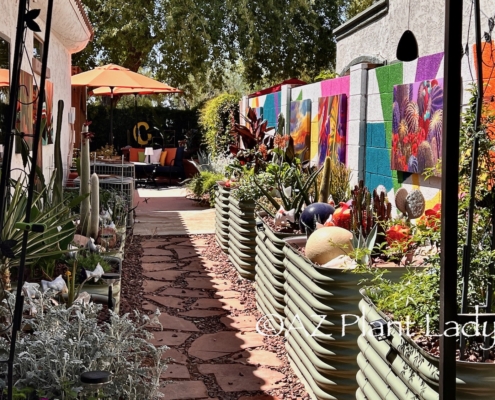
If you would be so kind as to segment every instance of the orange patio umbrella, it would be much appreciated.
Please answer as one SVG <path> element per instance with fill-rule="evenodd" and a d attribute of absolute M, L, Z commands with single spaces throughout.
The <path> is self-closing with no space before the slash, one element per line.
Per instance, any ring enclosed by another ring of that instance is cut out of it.
<path fill-rule="evenodd" d="M 100 87 L 91 91 L 89 94 L 92 96 L 106 96 L 115 94 L 116 95 L 134 95 L 134 108 L 136 120 L 135 130 L 137 135 L 138 126 L 137 109 L 137 95 L 169 94 L 178 93 L 183 93 L 183 91 L 179 89 L 169 86 L 169 89 L 144 89 L 122 88 L 116 88 L 112 91 L 110 87 Z"/>
<path fill-rule="evenodd" d="M 72 76 L 71 81 L 72 86 L 103 87 L 110 87 L 110 95 L 113 99 L 114 90 L 117 88 L 144 89 L 170 90 L 170 86 L 140 74 L 133 72 L 126 68 L 113 64 L 97 67 L 94 70 L 88 71 Z M 110 144 L 113 144 L 113 106 L 111 106 L 110 127 L 110 136 L 109 138 Z"/>
<path fill-rule="evenodd" d="M 10 86 L 9 71 L 8 69 L 0 69 L 0 87 Z"/>

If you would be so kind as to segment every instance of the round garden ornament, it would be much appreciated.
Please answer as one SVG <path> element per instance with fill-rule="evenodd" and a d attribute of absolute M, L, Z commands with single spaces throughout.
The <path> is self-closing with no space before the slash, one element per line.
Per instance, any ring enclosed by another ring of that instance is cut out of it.
<path fill-rule="evenodd" d="M 353 236 L 351 232 L 343 228 L 333 226 L 335 227 L 326 227 L 316 230 L 308 239 L 305 250 L 306 256 L 312 263 L 323 265 L 340 256 L 344 256 L 348 254 L 353 250 L 352 239 Z"/>

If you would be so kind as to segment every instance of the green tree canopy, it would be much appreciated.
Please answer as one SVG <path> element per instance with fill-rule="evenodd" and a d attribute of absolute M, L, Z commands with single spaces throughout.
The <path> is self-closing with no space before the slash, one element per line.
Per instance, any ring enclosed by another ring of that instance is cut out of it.
<path fill-rule="evenodd" d="M 224 89 L 224 74 L 233 66 L 242 65 L 243 77 L 253 89 L 260 84 L 269 84 L 279 80 L 294 77 L 311 80 L 322 70 L 331 69 L 335 59 L 335 42 L 332 30 L 343 22 L 345 3 L 351 0 L 273 0 L 268 2 L 259 0 L 209 0 L 136 0 L 123 5 L 121 0 L 83 0 L 95 29 L 95 39 L 85 50 L 73 56 L 73 63 L 87 70 L 99 64 L 113 62 L 136 71 L 141 67 L 149 69 L 155 77 L 191 93 L 197 91 L 199 82 L 208 82 L 214 89 Z"/>

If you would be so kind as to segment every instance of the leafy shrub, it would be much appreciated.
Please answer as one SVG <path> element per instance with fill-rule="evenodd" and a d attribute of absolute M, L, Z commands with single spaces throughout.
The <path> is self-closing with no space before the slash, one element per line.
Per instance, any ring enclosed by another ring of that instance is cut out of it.
<path fill-rule="evenodd" d="M 238 104 L 239 100 L 237 96 L 224 93 L 206 102 L 200 111 L 200 116 L 199 123 L 205 132 L 204 139 L 208 150 L 213 157 L 227 152 L 229 144 L 233 143 L 233 137 L 230 132 L 234 124 L 238 119 L 239 115 L 239 108 Z"/>
<path fill-rule="evenodd" d="M 145 328 L 150 322 L 150 317 L 135 312 L 136 323 L 132 321 L 127 314 L 121 316 L 111 313 L 111 323 L 98 323 L 98 314 L 103 306 L 91 303 L 87 306 L 75 305 L 67 308 L 63 305 L 54 306 L 49 297 L 40 294 L 43 305 L 35 318 L 27 321 L 33 328 L 34 333 L 22 333 L 17 343 L 14 370 L 14 380 L 16 388 L 20 391 L 26 388 L 36 388 L 38 396 L 50 398 L 62 398 L 66 400 L 91 398 L 83 390 L 80 383 L 80 376 L 83 372 L 98 370 L 112 372 L 112 380 L 109 384 L 102 386 L 99 391 L 100 398 L 123 399 L 155 399 L 163 396 L 158 392 L 160 376 L 166 367 L 162 354 L 167 350 L 166 346 L 158 348 L 146 341 L 151 335 Z M 0 338 L 0 351 L 9 353 L 10 343 L 4 338 Z M 0 369 L 1 373 L 6 373 L 7 366 L 2 362 Z M 10 294 L 8 301 L 13 304 L 15 296 Z"/>
<path fill-rule="evenodd" d="M 187 186 L 188 189 L 193 193 L 196 198 L 201 199 L 206 195 L 210 195 L 209 196 L 210 205 L 214 207 L 215 195 L 214 187 L 217 181 L 223 180 L 224 176 L 223 174 L 209 171 L 201 171 L 200 173 L 193 177 Z"/>

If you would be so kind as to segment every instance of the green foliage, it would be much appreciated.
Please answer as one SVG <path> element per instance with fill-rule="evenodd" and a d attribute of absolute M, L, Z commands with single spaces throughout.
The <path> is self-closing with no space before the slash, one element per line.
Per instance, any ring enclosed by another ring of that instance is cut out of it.
<path fill-rule="evenodd" d="M 169 360 L 162 356 L 168 348 L 164 346 L 157 348 L 147 340 L 152 336 L 146 328 L 152 323 L 149 316 L 135 312 L 133 320 L 127 314 L 120 316 L 110 311 L 111 319 L 110 323 L 101 323 L 98 317 L 103 306 L 91 303 L 86 306 L 79 304 L 69 307 L 52 303 L 50 295 L 39 293 L 36 317 L 22 322 L 32 326 L 34 333 L 21 332 L 16 347 L 14 366 L 14 378 L 15 386 L 20 393 L 26 388 L 36 388 L 38 396 L 53 399 L 58 398 L 68 400 L 84 399 L 89 400 L 95 393 L 84 390 L 80 382 L 80 376 L 83 372 L 99 370 L 112 372 L 112 381 L 99 389 L 99 398 L 139 400 L 144 399 L 155 399 L 159 396 L 160 378 Z M 0 351 L 9 353 L 10 342 L 3 336 L 0 340 Z M 14 295 L 9 294 L 2 308 L 6 307 L 6 301 L 13 307 Z M 0 367 L 2 375 L 6 374 L 7 367 L 4 362 Z"/>
<path fill-rule="evenodd" d="M 352 18 L 363 11 L 370 7 L 376 0 L 346 0 L 345 3 L 345 15 L 347 20 Z"/>
<path fill-rule="evenodd" d="M 338 77 L 340 75 L 333 70 L 326 69 L 321 71 L 320 72 L 314 79 L 314 82 L 317 82 L 325 80 L 333 79 Z"/>
<path fill-rule="evenodd" d="M 483 113 L 484 117 L 479 132 L 474 132 L 476 90 L 472 90 L 470 105 L 463 114 L 460 135 L 460 156 L 459 189 L 461 194 L 458 209 L 458 240 L 457 244 L 458 262 L 458 304 L 461 303 L 461 270 L 463 255 L 463 249 L 466 239 L 468 222 L 467 215 L 469 204 L 469 189 L 472 143 L 475 135 L 480 135 L 479 168 L 475 194 L 474 225 L 472 233 L 472 248 L 470 268 L 470 277 L 467 298 L 469 307 L 485 303 L 487 284 L 493 279 L 489 267 L 495 264 L 495 251 L 491 249 L 491 214 L 494 201 L 491 187 L 495 177 L 495 169 L 490 154 L 493 143 L 490 134 L 480 133 L 490 128 L 495 119 L 487 113 Z M 408 315 L 419 324 L 419 329 L 425 330 L 425 314 L 430 314 L 430 327 L 438 330 L 439 310 L 439 279 L 440 257 L 439 252 L 434 252 L 424 260 L 424 264 L 430 267 L 427 271 L 417 271 L 406 274 L 397 284 L 384 280 L 377 280 L 371 293 L 374 301 L 381 309 L 392 314 L 396 320 L 403 319 Z M 407 243 L 399 245 L 395 251 L 403 254 L 404 250 L 426 245 L 437 245 L 440 240 L 439 219 L 431 226 L 419 223 L 415 226 L 410 225 L 411 237 Z"/>
<path fill-rule="evenodd" d="M 215 192 L 214 188 L 217 181 L 220 181 L 224 179 L 224 175 L 222 174 L 209 171 L 201 171 L 200 174 L 195 175 L 187 185 L 187 188 L 193 193 L 196 198 L 201 199 L 208 194 L 209 196 L 209 201 L 211 206 L 214 207 L 215 201 Z"/>
<path fill-rule="evenodd" d="M 123 8 L 120 0 L 85 0 L 84 4 L 95 31 L 94 38 L 83 51 L 74 55 L 73 65 L 79 65 L 85 70 L 93 68 L 99 64 L 112 62 L 137 71 L 141 67 L 151 72 L 156 77 L 191 94 L 200 89 L 203 93 L 226 87 L 224 80 L 226 72 L 234 70 L 240 63 L 242 76 L 251 86 L 268 85 L 290 77 L 313 78 L 323 69 L 327 69 L 334 63 L 336 46 L 333 30 L 343 22 L 343 9 L 341 0 L 293 0 L 269 2 L 253 1 L 212 0 L 207 2 L 194 0 L 159 0 L 155 1 L 137 0 Z"/>
<path fill-rule="evenodd" d="M 238 105 L 239 99 L 237 96 L 224 93 L 206 102 L 200 111 L 200 117 L 199 122 L 204 131 L 204 138 L 208 151 L 214 157 L 226 153 L 230 144 L 233 143 L 233 138 L 230 133 L 234 124 L 238 117 Z"/>
<path fill-rule="evenodd" d="M 77 261 L 78 271 L 84 269 L 93 271 L 96 267 L 99 262 L 105 272 L 112 272 L 113 268 L 108 262 L 105 257 L 99 254 L 88 251 L 78 251 Z"/>

